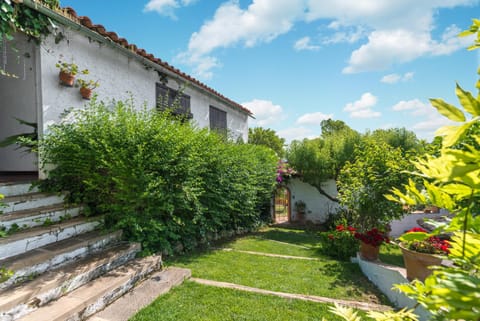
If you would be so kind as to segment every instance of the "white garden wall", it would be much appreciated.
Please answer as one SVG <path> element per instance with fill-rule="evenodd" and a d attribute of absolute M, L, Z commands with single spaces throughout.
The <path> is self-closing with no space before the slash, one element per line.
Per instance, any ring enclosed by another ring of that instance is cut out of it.
<path fill-rule="evenodd" d="M 325 222 L 328 217 L 329 213 L 334 213 L 339 209 L 339 203 L 332 201 L 323 195 L 313 186 L 304 182 L 298 178 L 294 178 L 288 181 L 287 187 L 291 190 L 292 221 L 297 220 L 298 214 L 295 208 L 295 202 L 300 201 L 304 201 L 306 205 L 306 212 L 305 221 L 309 221 L 313 223 L 318 224 Z M 336 184 L 334 180 L 327 180 L 322 185 L 322 189 L 333 197 L 337 196 Z"/>
<path fill-rule="evenodd" d="M 400 219 L 391 221 L 390 226 L 391 230 L 389 234 L 390 236 L 395 238 L 401 235 L 412 228 L 421 226 L 416 222 L 421 219 L 433 219 L 441 217 L 447 215 L 448 213 L 441 209 L 440 213 L 410 213 L 406 214 Z"/>

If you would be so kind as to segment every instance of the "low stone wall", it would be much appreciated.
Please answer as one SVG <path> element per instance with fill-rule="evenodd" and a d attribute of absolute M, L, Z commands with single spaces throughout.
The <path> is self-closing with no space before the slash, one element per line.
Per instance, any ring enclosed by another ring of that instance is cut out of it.
<path fill-rule="evenodd" d="M 417 302 L 407 297 L 402 293 L 393 289 L 394 284 L 409 283 L 406 277 L 406 270 L 403 268 L 382 263 L 378 261 L 374 262 L 363 260 L 358 253 L 355 260 L 359 265 L 362 271 L 369 280 L 377 286 L 380 291 L 386 295 L 395 307 L 400 308 L 408 307 L 409 308 L 413 308 L 417 303 Z M 415 312 L 419 317 L 419 321 L 425 321 L 430 320 L 431 316 L 430 313 L 421 306 L 417 306 Z"/>

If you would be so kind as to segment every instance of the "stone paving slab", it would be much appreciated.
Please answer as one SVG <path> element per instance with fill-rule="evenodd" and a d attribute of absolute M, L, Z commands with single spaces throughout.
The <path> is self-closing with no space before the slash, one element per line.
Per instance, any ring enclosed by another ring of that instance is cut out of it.
<path fill-rule="evenodd" d="M 86 321 L 126 321 L 138 312 L 138 311 L 152 302 L 159 296 L 167 292 L 173 287 L 183 283 L 183 281 L 191 276 L 191 271 L 187 269 L 171 267 L 168 269 L 154 273 L 139 285 L 103 310 L 91 317 Z"/>
<path fill-rule="evenodd" d="M 249 254 L 263 256 L 280 258 L 291 259 L 308 260 L 312 260 L 317 261 L 320 259 L 316 258 L 306 257 L 297 256 L 293 256 L 277 254 L 268 253 L 264 252 L 250 251 L 240 250 L 229 248 L 221 248 L 222 251 L 232 251 L 236 252 Z"/>
<path fill-rule="evenodd" d="M 291 299 L 296 299 L 314 302 L 333 304 L 337 303 L 341 305 L 351 307 L 357 309 L 368 311 L 388 311 L 393 309 L 388 306 L 358 301 L 344 300 L 310 295 L 286 293 L 267 290 L 245 286 L 232 283 L 208 280 L 197 278 L 191 278 L 190 280 L 197 283 L 205 285 L 227 288 L 244 291 L 262 294 L 271 295 Z"/>

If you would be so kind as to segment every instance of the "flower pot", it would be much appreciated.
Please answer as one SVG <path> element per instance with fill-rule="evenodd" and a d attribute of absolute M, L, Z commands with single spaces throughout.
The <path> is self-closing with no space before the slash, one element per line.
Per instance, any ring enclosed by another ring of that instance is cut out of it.
<path fill-rule="evenodd" d="M 80 93 L 83 99 L 90 100 L 92 93 L 92 89 L 87 88 L 83 87 L 80 88 Z"/>
<path fill-rule="evenodd" d="M 404 262 L 406 268 L 407 274 L 407 279 L 411 281 L 414 279 L 417 279 L 423 282 L 427 276 L 429 276 L 433 271 L 427 267 L 435 265 L 440 265 L 442 261 L 442 258 L 438 256 L 433 254 L 423 253 L 412 251 L 400 245 L 402 251 Z"/>
<path fill-rule="evenodd" d="M 362 259 L 369 261 L 374 261 L 378 260 L 379 254 L 380 246 L 373 246 L 364 242 L 360 242 L 360 255 Z"/>
<path fill-rule="evenodd" d="M 59 75 L 60 83 L 65 86 L 72 87 L 73 87 L 75 79 L 75 76 L 69 73 L 62 71 L 60 71 Z"/>

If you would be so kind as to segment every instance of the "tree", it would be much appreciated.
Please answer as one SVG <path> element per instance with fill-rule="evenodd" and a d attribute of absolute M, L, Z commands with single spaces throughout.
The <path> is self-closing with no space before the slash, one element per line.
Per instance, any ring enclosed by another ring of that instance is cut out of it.
<path fill-rule="evenodd" d="M 415 133 L 404 128 L 392 128 L 390 129 L 378 129 L 370 133 L 366 133 L 366 137 L 370 138 L 378 142 L 384 142 L 391 146 L 395 148 L 400 148 L 404 156 L 409 153 L 413 153 L 419 155 L 424 153 L 427 143 L 423 140 L 418 139 Z"/>
<path fill-rule="evenodd" d="M 343 122 L 344 121 L 330 119 L 322 121 L 321 125 L 322 129 L 322 133 L 321 137 L 314 139 L 305 139 L 302 141 L 293 141 L 290 145 L 286 154 L 290 165 L 302 175 L 302 179 L 306 182 L 317 188 L 320 193 L 334 201 L 339 201 L 334 197 L 325 192 L 322 188 L 322 183 L 328 179 L 337 179 L 339 172 L 346 162 L 353 160 L 355 147 L 361 140 L 361 135 Z"/>
<path fill-rule="evenodd" d="M 275 131 L 271 129 L 267 129 L 260 127 L 256 127 L 254 128 L 249 128 L 249 132 L 248 143 L 256 145 L 262 145 L 270 148 L 275 151 L 278 157 L 281 158 L 284 156 L 285 150 L 284 152 L 285 139 L 278 136 Z"/>
<path fill-rule="evenodd" d="M 355 158 L 353 162 L 347 162 L 341 171 L 337 181 L 339 192 L 340 203 L 346 208 L 350 220 L 349 224 L 359 227 L 362 230 L 366 230 L 386 224 L 393 219 L 400 217 L 403 213 L 401 205 L 390 201 L 384 197 L 392 188 L 399 187 L 408 182 L 408 176 L 403 172 L 411 166 L 407 159 L 402 156 L 402 152 L 400 148 L 394 148 L 384 142 L 376 142 L 372 140 L 366 140 L 356 148 Z"/>

